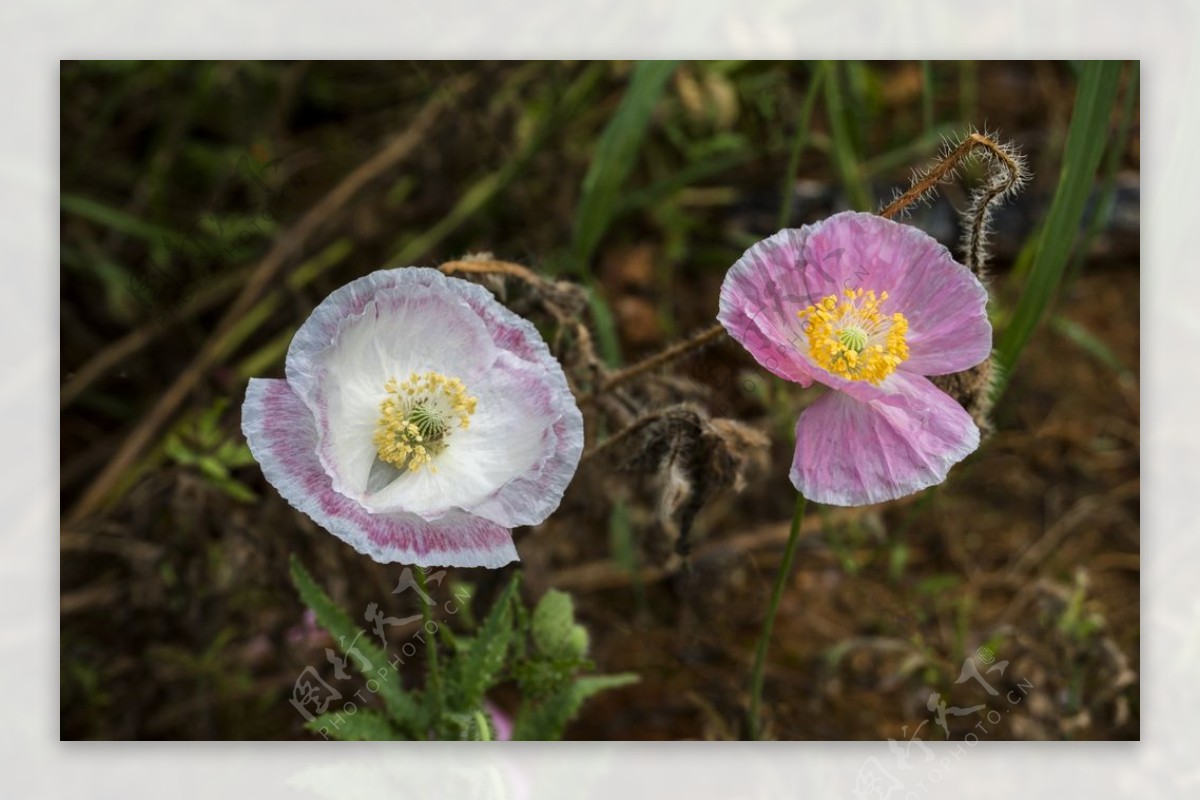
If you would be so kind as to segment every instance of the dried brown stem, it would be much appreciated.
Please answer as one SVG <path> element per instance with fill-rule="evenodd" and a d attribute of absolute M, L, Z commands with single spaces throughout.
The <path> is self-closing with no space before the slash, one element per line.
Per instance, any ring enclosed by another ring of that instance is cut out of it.
<path fill-rule="evenodd" d="M 607 392 L 637 377 L 671 362 L 706 345 L 726 332 L 723 327 L 719 324 L 702 331 L 689 339 L 669 347 L 658 353 L 651 356 L 636 364 L 615 373 L 603 381 L 592 396 L 583 399 L 582 403 L 592 403 L 594 395 Z"/>
<path fill-rule="evenodd" d="M 442 263 L 438 269 L 447 274 L 452 274 L 456 272 L 480 274 L 501 274 L 515 277 L 534 285 L 539 285 L 545 282 L 542 278 L 524 266 L 516 263 L 489 259 L 462 259 Z"/>
<path fill-rule="evenodd" d="M 646 423 L 656 418 L 650 417 L 636 420 L 609 437 L 585 451 L 581 458 L 581 464 L 587 461 L 619 444 L 644 427 Z"/>
<path fill-rule="evenodd" d="M 488 255 L 465 257 L 461 259 L 443 263 L 438 269 L 447 274 L 464 273 L 479 275 L 501 275 L 515 278 L 527 284 L 533 291 L 542 307 L 554 318 L 563 330 L 569 330 L 575 338 L 574 365 L 563 360 L 568 379 L 573 391 L 579 394 L 578 379 L 574 372 L 586 373 L 585 380 L 589 386 L 595 386 L 602 382 L 607 374 L 596 354 L 591 334 L 584 322 L 569 310 L 574 289 L 582 290 L 574 285 L 548 281 L 521 264 L 493 259 Z"/>
<path fill-rule="evenodd" d="M 600 369 L 595 391 L 581 400 L 581 406 L 595 403 L 595 396 L 608 392 L 636 377 L 669 363 L 707 344 L 725 332 L 722 326 L 716 325 L 684 341 L 669 347 L 637 364 L 605 377 Z M 521 264 L 484 258 L 476 259 L 468 258 L 444 263 L 438 268 L 446 273 L 502 274 L 515 277 L 535 286 L 543 286 L 546 281 Z M 586 328 L 579 333 L 586 335 Z"/>
<path fill-rule="evenodd" d="M 990 169 L 989 181 L 973 194 L 971 203 L 964 215 L 967 232 L 963 242 L 966 265 L 977 274 L 981 273 L 986 256 L 985 250 L 988 224 L 991 208 L 1019 188 L 1027 180 L 1022 157 L 1008 145 L 998 143 L 993 138 L 978 132 L 971 132 L 956 146 L 946 151 L 928 168 L 915 176 L 911 187 L 878 213 L 889 220 L 925 199 L 942 183 L 954 179 L 967 158 L 978 156 L 985 160 Z"/>
<path fill-rule="evenodd" d="M 1018 172 L 1017 167 L 996 143 L 975 131 L 967 137 L 956 147 L 940 159 L 907 190 L 880 211 L 879 215 L 889 219 L 904 211 L 920 201 L 940 183 L 953 177 L 964 158 L 977 148 L 982 147 L 1003 160 L 1008 168 L 1010 176 L 1016 176 Z"/>
<path fill-rule="evenodd" d="M 275 245 L 255 268 L 247 282 L 202 349 L 170 386 L 145 418 L 135 428 L 112 459 L 85 491 L 65 519 L 65 526 L 72 526 L 97 511 L 125 473 L 145 451 L 158 433 L 222 354 L 229 334 L 275 278 L 285 263 L 302 249 L 323 224 L 371 182 L 403 160 L 424 140 L 428 131 L 444 110 L 474 82 L 468 76 L 451 82 L 419 112 L 407 129 L 347 176 L 307 211 L 293 228 L 277 239 Z"/>

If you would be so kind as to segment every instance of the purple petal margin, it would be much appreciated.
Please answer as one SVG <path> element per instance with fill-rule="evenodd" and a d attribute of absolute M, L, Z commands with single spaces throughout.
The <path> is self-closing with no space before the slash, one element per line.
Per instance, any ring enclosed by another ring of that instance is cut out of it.
<path fill-rule="evenodd" d="M 317 431 L 313 415 L 285 380 L 251 379 L 243 407 L 242 429 L 252 452 L 268 480 L 289 503 L 360 552 L 382 563 L 396 562 L 425 566 L 498 568 L 519 559 L 508 528 L 465 512 L 455 512 L 431 523 L 409 514 L 371 515 L 354 501 L 334 491 L 330 478 L 317 459 Z"/>

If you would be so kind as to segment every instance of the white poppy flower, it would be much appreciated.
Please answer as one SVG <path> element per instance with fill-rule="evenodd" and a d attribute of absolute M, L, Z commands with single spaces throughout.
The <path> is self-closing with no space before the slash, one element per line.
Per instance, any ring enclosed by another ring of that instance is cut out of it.
<path fill-rule="evenodd" d="M 287 501 L 350 545 L 378 561 L 431 566 L 498 567 L 518 559 L 510 529 L 542 522 L 556 509 L 580 459 L 583 443 L 583 420 L 561 368 L 532 324 L 502 306 L 484 288 L 425 267 L 377 271 L 340 288 L 322 302 L 295 335 L 286 358 L 286 379 L 251 379 L 243 408 L 243 432 L 266 477 Z"/>

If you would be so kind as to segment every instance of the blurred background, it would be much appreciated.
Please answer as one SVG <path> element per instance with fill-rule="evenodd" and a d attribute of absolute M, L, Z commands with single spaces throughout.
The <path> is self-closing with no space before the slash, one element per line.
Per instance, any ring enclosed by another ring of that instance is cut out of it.
<path fill-rule="evenodd" d="M 1098 109 L 1076 102 L 1088 64 L 1030 62 L 577 62 L 87 62 L 61 65 L 61 736 L 65 739 L 309 739 L 289 701 L 296 676 L 331 644 L 309 626 L 288 577 L 288 556 L 295 553 L 349 610 L 381 600 L 397 618 L 414 612 L 392 593 L 401 569 L 373 564 L 290 508 L 263 479 L 239 432 L 241 399 L 249 376 L 279 377 L 290 336 L 326 293 L 381 266 L 431 265 L 482 252 L 589 290 L 585 321 L 606 364 L 627 365 L 713 323 L 723 273 L 757 239 L 847 208 L 877 210 L 943 143 L 973 126 L 994 131 L 1026 153 L 1034 180 L 996 219 L 991 255 L 993 314 L 1000 339 L 1036 297 L 1040 317 L 993 413 L 994 434 L 939 487 L 900 502 L 848 512 L 812 506 L 775 630 L 764 695 L 766 734 L 777 739 L 1015 739 L 1137 739 L 1139 735 L 1139 132 L 1137 63 L 1120 67 L 1112 100 Z M 749 461 L 746 488 L 710 498 L 696 519 L 685 569 L 637 475 L 580 476 L 550 522 L 516 534 L 530 600 L 552 586 L 572 593 L 600 671 L 636 671 L 642 682 L 595 698 L 566 734 L 577 739 L 732 739 L 742 736 L 750 662 L 791 516 L 791 425 L 812 394 L 765 375 L 737 345 L 723 340 L 680 362 L 674 374 L 699 389 L 708 406 L 768 433 L 771 445 Z M 906 219 L 955 249 L 959 236 L 957 212 L 985 173 L 978 167 Z M 1088 137 L 1102 150 L 1097 170 L 1071 172 L 1068 126 L 1082 104 L 1099 121 Z M 1084 205 L 1056 270 L 1037 245 L 1072 191 Z M 513 566 L 502 571 L 451 571 L 485 604 Z M 420 680 L 420 659 L 407 666 L 407 682 Z"/>

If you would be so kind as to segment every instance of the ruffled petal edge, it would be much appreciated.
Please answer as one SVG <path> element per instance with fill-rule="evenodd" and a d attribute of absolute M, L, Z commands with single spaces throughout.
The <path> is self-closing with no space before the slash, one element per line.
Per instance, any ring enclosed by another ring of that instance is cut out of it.
<path fill-rule="evenodd" d="M 251 379 L 243 406 L 242 429 L 251 450 L 267 478 L 285 500 L 321 526 L 360 552 L 383 564 L 395 562 L 432 567 L 478 567 L 497 568 L 519 560 L 509 528 L 465 512 L 446 516 L 432 523 L 408 514 L 371 515 L 359 504 L 334 490 L 330 479 L 317 457 L 317 429 L 311 412 L 286 381 L 275 379 Z"/>
<path fill-rule="evenodd" d="M 955 401 L 922 376 L 892 375 L 898 392 L 881 399 L 861 401 L 843 393 L 829 392 L 801 414 L 796 425 L 796 448 L 789 476 L 796 488 L 810 500 L 830 505 L 857 506 L 894 500 L 943 482 L 951 468 L 979 447 L 980 432 L 968 413 Z"/>

